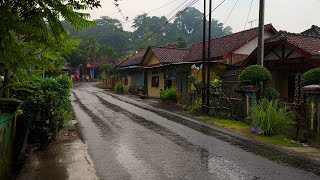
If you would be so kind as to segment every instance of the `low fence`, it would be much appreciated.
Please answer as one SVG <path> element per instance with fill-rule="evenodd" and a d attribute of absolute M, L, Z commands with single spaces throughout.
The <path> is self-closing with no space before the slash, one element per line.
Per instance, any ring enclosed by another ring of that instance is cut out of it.
<path fill-rule="evenodd" d="M 235 91 L 235 86 L 236 86 L 238 82 L 234 81 L 224 81 L 221 86 L 220 89 L 220 93 L 216 94 L 211 91 L 215 91 L 213 90 L 209 90 L 213 93 L 210 94 L 210 104 L 208 108 L 210 109 L 210 114 L 213 114 L 214 116 L 235 119 L 240 121 L 244 121 L 246 120 L 247 112 L 247 106 L 245 97 Z M 192 91 L 186 95 L 182 95 L 181 102 L 186 105 L 190 106 L 194 105 L 196 101 L 200 101 L 201 99 L 201 93 L 196 91 Z"/>

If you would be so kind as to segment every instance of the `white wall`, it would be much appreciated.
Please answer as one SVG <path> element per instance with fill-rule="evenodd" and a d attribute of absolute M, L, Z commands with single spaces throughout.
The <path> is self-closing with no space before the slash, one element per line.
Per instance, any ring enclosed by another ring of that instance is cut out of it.
<path fill-rule="evenodd" d="M 258 37 L 255 38 L 251 41 L 234 52 L 236 54 L 250 55 L 258 46 Z M 272 35 L 269 31 L 265 31 L 265 39 L 271 37 Z"/>
<path fill-rule="evenodd" d="M 265 55 L 265 59 L 266 61 L 275 60 L 279 60 L 279 56 L 278 58 L 274 52 L 270 52 L 266 57 Z M 292 53 L 288 58 L 298 58 L 303 57 L 302 55 L 296 52 Z M 278 48 L 273 50 L 281 57 L 282 55 L 282 47 L 276 47 Z M 287 48 L 285 48 L 285 56 L 287 56 L 291 51 L 291 49 Z"/>

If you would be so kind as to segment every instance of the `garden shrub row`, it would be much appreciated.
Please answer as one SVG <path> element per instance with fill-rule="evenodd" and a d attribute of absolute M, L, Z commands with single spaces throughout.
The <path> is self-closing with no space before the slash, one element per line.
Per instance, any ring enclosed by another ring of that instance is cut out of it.
<path fill-rule="evenodd" d="M 72 108 L 70 100 L 70 96 L 72 84 L 70 77 L 62 75 L 55 78 L 44 78 L 34 77 L 30 79 L 30 83 L 32 84 L 32 88 L 24 91 L 19 91 L 15 92 L 14 97 L 23 101 L 22 109 L 23 115 L 23 119 L 28 123 L 30 132 L 29 139 L 31 143 L 36 143 L 43 146 L 47 144 L 50 140 L 54 138 L 57 132 L 63 128 L 67 121 L 69 121 L 72 117 Z"/>

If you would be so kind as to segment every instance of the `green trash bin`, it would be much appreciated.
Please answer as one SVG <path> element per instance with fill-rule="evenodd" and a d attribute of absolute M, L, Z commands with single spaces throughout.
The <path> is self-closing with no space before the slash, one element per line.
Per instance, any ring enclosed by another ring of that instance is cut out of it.
<path fill-rule="evenodd" d="M 12 163 L 13 157 L 13 148 L 15 125 L 15 113 L 19 108 L 21 104 L 21 101 L 13 99 L 0 99 L 0 179 L 6 179 L 11 176 Z"/>

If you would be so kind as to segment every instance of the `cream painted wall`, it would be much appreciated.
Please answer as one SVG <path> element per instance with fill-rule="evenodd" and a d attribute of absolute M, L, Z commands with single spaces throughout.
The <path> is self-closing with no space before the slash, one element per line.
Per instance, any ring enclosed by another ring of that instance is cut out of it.
<path fill-rule="evenodd" d="M 155 98 L 160 98 L 160 94 L 161 88 L 163 91 L 164 87 L 164 75 L 163 70 L 161 73 L 160 71 L 156 74 L 152 74 L 152 70 L 150 70 L 152 69 L 148 70 L 148 76 L 147 74 L 148 82 L 148 97 Z M 159 87 L 152 87 L 152 77 L 155 76 L 159 76 Z"/>
<path fill-rule="evenodd" d="M 147 66 L 157 65 L 161 63 L 160 62 L 157 57 L 153 54 L 148 63 L 147 62 Z"/>
<path fill-rule="evenodd" d="M 241 54 L 248 55 L 252 53 L 258 46 L 258 37 L 255 38 L 251 41 L 249 42 L 245 45 L 240 48 L 233 53 L 237 54 Z M 272 34 L 271 33 L 267 31 L 266 33 L 265 31 L 265 38 L 268 38 L 272 36 Z"/>
<path fill-rule="evenodd" d="M 211 69 L 210 70 L 210 74 L 211 80 L 218 79 L 219 79 L 221 78 L 217 75 L 223 73 L 225 70 L 225 66 L 219 65 L 212 65 Z M 197 73 L 196 72 L 192 72 L 192 75 L 195 75 L 197 78 L 198 82 L 201 82 L 202 80 L 202 73 L 201 71 Z M 190 90 L 196 90 L 195 86 L 191 83 L 189 83 L 190 85 Z M 205 73 L 206 75 L 206 79 L 207 77 L 207 71 Z M 191 67 L 190 68 L 191 70 Z"/>

